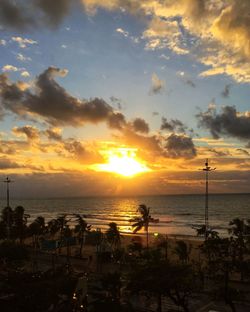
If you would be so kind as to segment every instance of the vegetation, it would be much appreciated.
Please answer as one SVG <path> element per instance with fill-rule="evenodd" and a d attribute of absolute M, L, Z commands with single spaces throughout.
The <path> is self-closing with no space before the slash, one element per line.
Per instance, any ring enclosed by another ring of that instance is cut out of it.
<path fill-rule="evenodd" d="M 140 216 L 138 216 L 130 220 L 132 223 L 133 221 L 132 227 L 134 228 L 133 233 L 138 233 L 136 232 L 140 231 L 143 227 L 146 233 L 146 239 L 147 249 L 149 245 L 149 226 L 151 222 L 155 223 L 159 221 L 159 220 L 152 218 L 150 214 L 150 207 L 148 207 L 144 204 L 140 204 L 138 208 L 138 212 L 140 213 Z"/>
<path fill-rule="evenodd" d="M 80 241 L 80 249 L 79 254 L 82 259 L 82 252 L 85 239 L 85 234 L 89 232 L 91 229 L 91 225 L 88 225 L 86 221 L 84 219 L 80 214 L 75 214 L 75 217 L 77 221 L 77 224 L 75 225 L 74 232 L 77 233 L 79 241 Z"/>
<path fill-rule="evenodd" d="M 196 310 L 193 306 L 194 297 L 206 296 L 207 300 L 224 300 L 225 305 L 231 308 L 232 312 L 237 311 L 237 304 L 247 300 L 250 289 L 250 221 L 235 219 L 229 222 L 228 237 L 222 237 L 214 231 L 210 231 L 206 239 L 202 240 L 198 250 L 183 240 L 171 240 L 167 237 L 159 235 L 153 244 L 149 246 L 149 229 L 150 223 L 158 221 L 150 216 L 150 208 L 145 205 L 139 205 L 140 215 L 132 220 L 135 233 L 143 228 L 146 233 L 146 248 L 136 236 L 127 246 L 123 247 L 119 228 L 115 222 L 111 222 L 105 233 L 98 231 L 93 231 L 81 215 L 75 214 L 72 218 L 65 214 L 46 223 L 41 215 L 28 224 L 28 217 L 23 207 L 19 206 L 14 209 L 10 208 L 4 208 L 0 218 L 0 236 L 2 240 L 0 246 L 0 274 L 6 274 L 0 285 L 0 305 L 7 311 L 81 311 L 81 306 L 86 306 L 86 302 L 81 299 L 76 306 L 72 299 L 75 298 L 74 291 L 77 284 L 78 277 L 69 270 L 69 263 L 74 269 L 75 260 L 82 262 L 80 266 L 84 272 L 89 272 L 88 280 L 89 304 L 87 311 L 133 311 L 131 298 L 132 294 L 138 299 L 141 295 L 145 296 L 156 305 L 156 311 L 161 312 L 166 299 L 181 310 L 187 312 Z M 51 243 L 57 243 L 51 247 L 52 264 L 46 273 L 31 269 L 34 258 L 38 261 L 45 261 L 47 266 L 50 262 L 49 258 L 50 254 L 39 251 L 42 244 L 47 241 Z M 79 254 L 82 260 L 71 257 L 71 246 L 78 238 Z M 88 264 L 83 256 L 89 249 L 86 245 L 92 246 L 93 252 Z M 32 244 L 33 249 L 26 246 L 26 237 Z M 57 262 L 55 266 L 55 256 L 58 250 Z M 64 248 L 61 257 L 59 251 Z M 200 256 L 192 256 L 198 252 Z"/>

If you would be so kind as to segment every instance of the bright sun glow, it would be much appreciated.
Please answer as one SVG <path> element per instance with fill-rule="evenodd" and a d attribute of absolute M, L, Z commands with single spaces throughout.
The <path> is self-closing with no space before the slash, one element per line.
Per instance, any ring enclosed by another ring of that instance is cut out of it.
<path fill-rule="evenodd" d="M 126 148 L 116 148 L 118 149 L 113 149 L 106 152 L 107 162 L 106 164 L 102 164 L 98 165 L 97 169 L 101 171 L 106 171 L 111 172 L 122 175 L 126 177 L 130 177 L 140 173 L 141 173 L 149 171 L 151 170 L 145 165 L 138 160 L 136 156 L 136 149 Z"/>

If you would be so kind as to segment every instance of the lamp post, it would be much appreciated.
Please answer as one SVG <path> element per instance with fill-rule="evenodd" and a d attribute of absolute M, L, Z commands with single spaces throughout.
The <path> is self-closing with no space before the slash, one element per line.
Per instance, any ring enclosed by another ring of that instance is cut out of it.
<path fill-rule="evenodd" d="M 208 235 L 209 222 L 208 207 L 208 199 L 209 191 L 208 193 L 209 179 L 209 172 L 212 171 L 216 170 L 216 168 L 212 168 L 209 166 L 208 159 L 206 159 L 205 166 L 205 167 L 200 170 L 205 171 L 205 181 L 206 185 L 205 190 L 205 215 L 204 219 L 205 223 L 205 239 L 207 239 Z"/>
<path fill-rule="evenodd" d="M 7 212 L 7 238 L 10 239 L 10 213 L 9 196 L 9 183 L 14 182 L 8 178 L 10 177 L 6 177 L 6 179 L 2 182 L 6 183 L 6 190 L 7 194 L 6 201 L 7 199 L 7 204 L 6 208 L 8 209 Z"/>

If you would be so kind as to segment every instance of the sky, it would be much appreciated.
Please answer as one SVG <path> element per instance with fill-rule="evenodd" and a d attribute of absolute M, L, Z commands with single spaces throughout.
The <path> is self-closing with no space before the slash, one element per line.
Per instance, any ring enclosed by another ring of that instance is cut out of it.
<path fill-rule="evenodd" d="M 111 196 L 204 193 L 204 172 L 200 171 L 208 157 L 210 166 L 217 169 L 210 173 L 210 191 L 214 193 L 238 193 L 249 192 L 250 174 L 250 2 L 246 0 L 143 0 L 56 0 L 1 0 L 0 8 L 0 174 L 3 181 L 7 176 L 16 181 L 11 186 L 14 197 Z M 0 190 L 0 197 L 4 197 L 6 184 L 2 183 Z"/>

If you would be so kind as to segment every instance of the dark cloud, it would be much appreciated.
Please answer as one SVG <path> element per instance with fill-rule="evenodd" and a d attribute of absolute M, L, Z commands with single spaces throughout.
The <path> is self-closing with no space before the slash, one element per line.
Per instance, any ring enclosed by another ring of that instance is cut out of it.
<path fill-rule="evenodd" d="M 46 21 L 53 27 L 59 25 L 62 20 L 66 17 L 70 10 L 72 3 L 76 1 L 72 0 L 59 0 L 55 1 L 47 0 L 35 0 L 34 2 L 37 6 L 37 7 L 41 9 L 45 16 Z"/>
<path fill-rule="evenodd" d="M 8 27 L 12 27 L 18 29 L 18 30 L 32 26 L 34 26 L 35 22 L 35 20 L 27 14 L 27 12 L 22 2 L 21 7 L 20 5 L 20 0 L 18 5 L 15 1 L 8 0 L 1 0 L 0 3 L 0 24 L 1 24 Z"/>
<path fill-rule="evenodd" d="M 1 157 L 0 160 L 0 170 L 13 169 L 21 168 L 24 166 L 21 166 L 17 163 L 10 160 L 4 157 Z"/>
<path fill-rule="evenodd" d="M 131 122 L 133 128 L 135 132 L 146 133 L 150 132 L 149 131 L 149 127 L 148 123 L 143 119 L 141 118 L 137 118 L 135 119 L 134 119 L 132 123 Z"/>
<path fill-rule="evenodd" d="M 59 76 L 63 77 L 67 74 L 67 70 L 63 70 L 54 67 L 50 67 L 38 76 L 32 89 L 31 88 L 25 89 L 19 85 L 21 83 L 14 83 L 10 82 L 5 74 L 0 74 L 0 93 L 3 108 L 12 112 L 20 116 L 28 118 L 36 116 L 42 117 L 45 121 L 53 126 L 67 125 L 77 127 L 89 123 L 107 122 L 110 127 L 119 129 L 125 121 L 125 117 L 120 113 L 115 112 L 113 108 L 102 99 L 98 98 L 87 100 L 81 100 L 72 96 L 54 80 L 55 76 Z"/>
<path fill-rule="evenodd" d="M 58 0 L 54 1 L 50 0 L 20 0 L 16 1 L 8 0 L 0 0 L 0 24 L 7 27 L 10 27 L 19 31 L 40 26 L 49 26 L 54 27 L 59 25 L 60 23 L 70 11 L 72 4 L 77 3 L 79 0 Z"/>
<path fill-rule="evenodd" d="M 191 79 L 188 79 L 184 80 L 185 83 L 191 87 L 195 88 L 196 86 L 196 85 Z"/>
<path fill-rule="evenodd" d="M 119 139 L 126 144 L 130 145 L 143 150 L 144 152 L 147 151 L 155 155 L 163 155 L 164 152 L 161 146 L 161 139 L 159 136 L 155 135 L 145 135 L 136 133 L 131 129 L 127 128 L 122 132 L 123 136 Z"/>
<path fill-rule="evenodd" d="M 233 137 L 244 140 L 250 140 L 250 112 L 241 113 L 237 112 L 235 107 L 231 106 L 227 106 L 223 107 L 221 112 L 217 113 L 215 106 L 209 108 L 206 112 L 202 112 L 196 115 L 199 122 L 199 126 L 209 130 L 214 138 L 217 139 L 224 135 Z"/>
<path fill-rule="evenodd" d="M 76 140 L 72 139 L 67 142 L 64 143 L 64 146 L 65 150 L 69 152 L 69 153 L 74 155 L 78 157 L 76 158 L 80 158 L 84 156 L 86 152 L 85 148 L 84 147 L 81 142 L 80 142 Z"/>
<path fill-rule="evenodd" d="M 152 113 L 153 116 L 158 116 L 159 114 L 160 113 L 155 111 L 153 112 Z"/>
<path fill-rule="evenodd" d="M 120 138 L 124 143 L 129 145 L 138 148 L 138 151 L 145 159 L 146 153 L 148 158 L 149 154 L 153 157 L 176 158 L 192 158 L 196 156 L 196 149 L 191 138 L 183 134 L 179 135 L 173 133 L 167 137 L 167 138 L 161 135 L 151 135 L 139 134 L 127 128 L 127 129 L 123 131 L 123 137 Z"/>
<path fill-rule="evenodd" d="M 248 156 L 250 156 L 250 154 L 247 150 L 240 148 L 239 148 L 235 150 L 241 154 Z"/>
<path fill-rule="evenodd" d="M 185 132 L 185 131 L 187 128 L 180 120 L 176 119 L 172 119 L 169 121 L 168 122 L 167 118 L 163 117 L 162 120 L 161 128 L 159 129 L 169 131 L 171 132 L 176 131 L 181 132 Z"/>
<path fill-rule="evenodd" d="M 227 84 L 227 86 L 226 84 L 222 92 L 221 91 L 221 95 L 225 98 L 228 98 L 230 94 L 231 86 L 231 84 Z"/>
<path fill-rule="evenodd" d="M 173 158 L 192 158 L 196 156 L 196 149 L 192 140 L 192 138 L 188 137 L 189 136 L 172 134 L 166 139 L 166 143 L 165 147 L 166 151 L 168 157 Z"/>
<path fill-rule="evenodd" d="M 49 140 L 60 141 L 62 141 L 62 136 L 59 130 L 60 129 L 48 128 L 50 129 L 46 129 L 44 132 L 45 136 L 47 136 Z"/>
<path fill-rule="evenodd" d="M 219 157 L 224 157 L 232 155 L 228 152 L 230 151 L 227 151 L 217 150 L 212 148 L 207 150 L 214 154 L 214 156 Z"/>
<path fill-rule="evenodd" d="M 31 141 L 39 139 L 39 130 L 36 128 L 32 126 L 28 125 L 21 127 L 16 127 L 12 129 L 12 131 L 13 133 L 18 135 L 20 134 L 24 134 L 27 138 L 27 139 Z"/>
<path fill-rule="evenodd" d="M 125 126 L 126 122 L 125 116 L 121 113 L 117 112 L 113 112 L 113 113 L 109 115 L 109 117 L 107 121 L 108 126 L 112 129 L 115 129 L 120 130 Z"/>
<path fill-rule="evenodd" d="M 71 157 L 76 159 L 80 162 L 86 164 L 90 164 L 100 162 L 104 161 L 103 160 L 102 156 L 97 152 L 96 151 L 92 151 L 85 147 L 82 142 L 79 141 L 74 139 L 68 139 L 67 141 L 63 143 L 63 147 L 64 149 L 70 156 Z"/>
<path fill-rule="evenodd" d="M 116 97 L 112 96 L 111 95 L 110 100 L 112 103 L 113 104 L 117 106 L 118 110 L 122 110 L 122 100 Z"/>
<path fill-rule="evenodd" d="M 149 94 L 158 94 L 162 92 L 165 88 L 165 81 L 160 79 L 157 75 L 156 73 L 153 73 L 151 80 L 152 85 L 150 90 Z"/>

